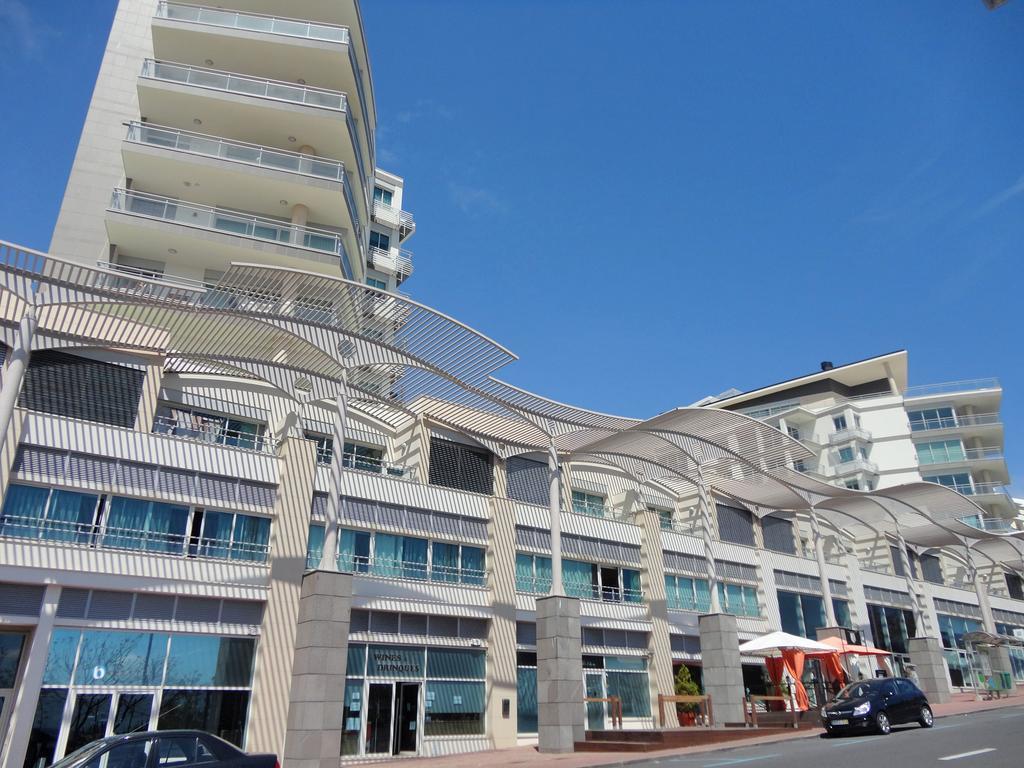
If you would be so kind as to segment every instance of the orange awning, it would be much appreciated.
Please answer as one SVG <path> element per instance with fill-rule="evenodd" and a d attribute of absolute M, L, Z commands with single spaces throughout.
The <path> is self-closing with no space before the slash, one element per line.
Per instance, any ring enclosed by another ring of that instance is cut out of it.
<path fill-rule="evenodd" d="M 877 656 L 891 656 L 890 652 L 878 648 L 861 645 L 846 643 L 839 638 L 833 637 L 819 639 L 819 642 L 832 646 L 838 650 L 841 654 L 853 654 L 866 656 L 870 655 Z"/>

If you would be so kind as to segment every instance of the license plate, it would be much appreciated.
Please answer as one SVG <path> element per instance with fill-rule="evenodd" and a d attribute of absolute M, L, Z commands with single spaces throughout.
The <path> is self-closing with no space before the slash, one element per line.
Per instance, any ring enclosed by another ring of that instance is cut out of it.
<path fill-rule="evenodd" d="M 830 725 L 848 725 L 849 720 L 844 718 L 842 719 L 834 719 L 830 721 Z"/>

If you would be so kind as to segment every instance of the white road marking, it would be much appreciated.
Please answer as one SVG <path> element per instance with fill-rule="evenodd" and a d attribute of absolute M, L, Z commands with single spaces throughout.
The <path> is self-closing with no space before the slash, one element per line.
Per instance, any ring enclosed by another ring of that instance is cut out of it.
<path fill-rule="evenodd" d="M 744 758 L 722 759 L 705 765 L 704 768 L 716 768 L 719 766 L 730 766 L 778 757 L 778 754 L 770 754 L 766 755 Z"/>
<path fill-rule="evenodd" d="M 987 753 L 995 751 L 997 750 L 994 748 L 985 748 L 972 751 L 943 757 L 939 758 L 940 761 L 948 761 L 955 760 Z"/>

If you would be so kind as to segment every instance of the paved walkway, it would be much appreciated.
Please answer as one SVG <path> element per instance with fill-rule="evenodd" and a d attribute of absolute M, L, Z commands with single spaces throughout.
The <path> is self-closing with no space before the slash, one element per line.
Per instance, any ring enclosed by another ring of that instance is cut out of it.
<path fill-rule="evenodd" d="M 555 755 L 538 753 L 534 746 L 527 746 L 430 758 L 407 758 L 376 762 L 375 765 L 386 765 L 403 768 L 510 768 L 517 765 L 526 768 L 582 768 L 592 766 L 620 766 L 626 763 L 679 755 L 695 754 L 808 738 L 817 738 L 821 732 L 819 728 L 780 735 L 757 737 L 729 743 L 643 753 L 634 752 L 580 753 Z M 955 694 L 951 702 L 934 706 L 935 716 L 940 717 L 963 715 L 986 710 L 1024 705 L 1024 694 L 1019 692 L 1011 697 L 989 701 L 977 701 L 974 694 Z"/>

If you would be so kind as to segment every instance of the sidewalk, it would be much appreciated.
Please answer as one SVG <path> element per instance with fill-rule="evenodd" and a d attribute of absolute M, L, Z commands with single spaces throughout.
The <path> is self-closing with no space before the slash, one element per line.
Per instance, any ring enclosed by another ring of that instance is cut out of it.
<path fill-rule="evenodd" d="M 373 763 L 377 765 L 385 764 L 399 768 L 480 768 L 485 765 L 506 767 L 521 766 L 528 768 L 584 768 L 590 766 L 622 765 L 631 762 L 739 748 L 803 738 L 817 738 L 822 731 L 818 728 L 785 734 L 751 738 L 727 743 L 643 753 L 629 752 L 585 752 L 569 754 L 541 754 L 532 746 L 527 746 L 430 758 L 406 758 Z M 983 711 L 1024 705 L 1024 695 L 1018 693 L 1011 697 L 989 701 L 975 701 L 975 694 L 954 694 L 952 702 L 933 706 L 935 717 L 963 715 Z"/>

